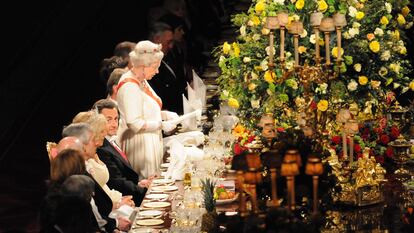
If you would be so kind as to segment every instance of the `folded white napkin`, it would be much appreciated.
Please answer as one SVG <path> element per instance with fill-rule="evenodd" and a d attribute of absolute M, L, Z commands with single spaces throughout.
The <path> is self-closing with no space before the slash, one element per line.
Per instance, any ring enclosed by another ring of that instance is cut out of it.
<path fill-rule="evenodd" d="M 176 140 L 172 140 L 170 147 L 170 157 L 171 155 L 170 164 L 166 173 L 165 178 L 169 179 L 178 180 L 183 180 L 184 176 L 185 168 L 185 164 L 187 156 L 185 152 L 184 146 L 179 142 Z"/>
<path fill-rule="evenodd" d="M 184 147 L 184 151 L 186 155 L 186 157 L 192 161 L 200 161 L 204 159 L 205 155 L 205 154 L 203 150 L 198 148 L 195 146 L 190 146 L 188 147 Z"/>
<path fill-rule="evenodd" d="M 197 130 L 197 120 L 194 116 L 193 118 L 187 118 L 182 121 L 181 120 L 182 130 L 187 131 Z M 183 96 L 183 105 L 184 115 L 188 114 L 195 111 L 197 109 L 192 106 L 191 105 L 184 95 Z M 201 111 L 201 109 L 198 110 Z"/>
<path fill-rule="evenodd" d="M 205 137 L 203 133 L 199 131 L 188 131 L 190 132 L 178 133 L 180 134 L 170 136 L 163 139 L 163 143 L 165 148 L 169 148 L 170 147 L 173 140 L 176 140 L 182 144 L 186 146 L 192 146 L 190 145 L 198 146 L 205 142 Z"/>
<path fill-rule="evenodd" d="M 117 209 L 113 210 L 108 216 L 115 219 L 122 216 L 123 217 L 129 218 L 132 213 L 134 210 L 135 209 L 127 205 L 123 205 Z"/>
<path fill-rule="evenodd" d="M 206 86 L 202 80 L 197 73 L 193 70 L 193 83 L 195 94 L 197 99 L 201 100 L 202 106 L 202 108 L 205 108 L 206 104 Z M 190 99 L 189 99 L 191 104 L 192 100 Z"/>

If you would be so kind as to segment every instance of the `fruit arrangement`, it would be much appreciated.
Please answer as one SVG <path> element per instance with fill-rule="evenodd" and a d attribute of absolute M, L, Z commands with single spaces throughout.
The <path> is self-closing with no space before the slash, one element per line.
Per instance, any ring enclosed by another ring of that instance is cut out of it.
<path fill-rule="evenodd" d="M 214 195 L 214 199 L 219 200 L 233 199 L 235 196 L 235 192 L 227 189 L 223 186 L 216 186 L 215 188 Z"/>

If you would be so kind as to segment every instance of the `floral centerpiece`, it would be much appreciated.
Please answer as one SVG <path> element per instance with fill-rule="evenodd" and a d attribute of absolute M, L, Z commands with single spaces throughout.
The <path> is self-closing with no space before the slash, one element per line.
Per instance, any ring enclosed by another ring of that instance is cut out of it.
<path fill-rule="evenodd" d="M 270 113 L 275 117 L 276 127 L 305 129 L 310 122 L 317 122 L 313 130 L 336 136 L 340 129 L 334 119 L 339 110 L 345 106 L 359 109 L 354 117 L 362 121 L 379 119 L 398 94 L 414 90 L 414 80 L 409 77 L 411 66 L 407 53 L 404 31 L 413 25 L 410 1 L 406 0 L 259 0 L 252 0 L 252 4 L 248 11 L 235 15 L 232 22 L 240 28 L 240 34 L 235 42 L 226 42 L 215 50 L 221 72 L 218 82 L 222 91 L 221 98 L 231 106 L 238 109 L 238 114 L 244 126 L 254 131 L 261 116 Z M 319 12 L 325 18 L 329 18 L 338 13 L 344 15 L 347 23 L 341 26 L 339 33 L 342 37 L 342 46 L 339 46 L 339 37 L 332 36 L 328 41 L 323 39 L 323 34 L 315 31 L 310 22 L 312 12 Z M 270 30 L 267 26 L 268 18 L 287 12 L 288 19 L 286 28 L 290 30 L 298 22 L 303 22 L 303 28 L 300 32 L 298 46 L 294 46 L 293 36 L 286 32 L 285 48 L 280 46 L 281 37 L 276 30 Z M 335 60 L 334 65 L 320 63 L 315 57 L 316 43 L 322 48 L 329 46 L 326 42 L 330 43 L 329 55 Z M 298 51 L 299 59 L 295 59 L 293 47 Z M 271 43 L 270 34 L 274 34 L 275 44 Z M 269 63 L 269 59 L 274 57 L 274 62 Z M 280 57 L 274 56 L 281 50 Z M 300 68 L 295 61 L 299 60 Z"/>

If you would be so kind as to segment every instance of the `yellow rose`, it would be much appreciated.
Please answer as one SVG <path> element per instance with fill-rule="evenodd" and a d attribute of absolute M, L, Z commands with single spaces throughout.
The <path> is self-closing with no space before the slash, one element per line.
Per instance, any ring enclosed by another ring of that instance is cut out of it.
<path fill-rule="evenodd" d="M 230 52 L 231 48 L 230 44 L 227 43 L 229 42 L 224 42 L 223 47 L 223 52 L 224 54 L 228 54 Z"/>
<path fill-rule="evenodd" d="M 257 86 L 255 83 L 251 83 L 248 85 L 248 89 L 251 91 L 254 90 Z"/>
<path fill-rule="evenodd" d="M 262 34 L 264 35 L 268 35 L 270 32 L 270 30 L 266 28 L 263 28 L 261 31 Z"/>
<path fill-rule="evenodd" d="M 414 90 L 414 81 L 411 81 L 409 85 L 409 87 L 413 92 Z"/>
<path fill-rule="evenodd" d="M 324 12 L 328 9 L 328 5 L 325 0 L 322 0 L 318 1 L 318 10 L 322 12 Z"/>
<path fill-rule="evenodd" d="M 357 20 L 360 20 L 364 18 L 365 14 L 364 12 L 360 11 L 358 11 L 355 16 Z"/>
<path fill-rule="evenodd" d="M 372 81 L 370 82 L 373 89 L 378 89 L 380 87 L 381 81 L 370 80 Z"/>
<path fill-rule="evenodd" d="M 298 52 L 301 54 L 306 52 L 307 50 L 307 48 L 303 46 L 299 46 L 298 48 Z"/>
<path fill-rule="evenodd" d="M 228 101 L 228 105 L 231 107 L 235 108 L 239 108 L 239 104 L 237 100 L 238 99 L 233 98 L 229 98 Z"/>
<path fill-rule="evenodd" d="M 400 34 L 398 29 L 397 29 L 393 32 L 392 33 L 392 37 L 393 35 L 394 39 L 399 40 L 400 38 Z"/>
<path fill-rule="evenodd" d="M 369 47 L 372 52 L 377 53 L 380 51 L 380 43 L 377 41 L 372 41 L 371 43 L 370 41 Z"/>
<path fill-rule="evenodd" d="M 259 17 L 255 16 L 254 15 L 251 19 L 252 22 L 254 26 L 256 26 L 260 24 L 260 20 Z"/>
<path fill-rule="evenodd" d="M 402 47 L 399 52 L 400 54 L 405 55 L 407 54 L 407 51 L 406 47 Z"/>
<path fill-rule="evenodd" d="M 239 57 L 240 53 L 240 49 L 237 43 L 235 42 L 233 42 L 232 47 L 233 45 L 234 55 L 234 56 Z"/>
<path fill-rule="evenodd" d="M 383 25 L 387 25 L 389 22 L 388 18 L 386 16 L 382 16 L 380 20 L 380 23 Z"/>
<path fill-rule="evenodd" d="M 269 83 L 273 83 L 275 78 L 275 73 L 273 71 L 269 71 L 269 70 L 265 72 L 264 76 L 264 80 Z"/>
<path fill-rule="evenodd" d="M 240 124 L 236 124 L 238 125 L 233 129 L 233 135 L 237 137 L 239 137 L 246 131 L 244 126 Z"/>
<path fill-rule="evenodd" d="M 256 13 L 260 14 L 261 12 L 265 10 L 265 3 L 262 1 L 258 1 L 260 2 L 256 3 L 255 8 Z"/>
<path fill-rule="evenodd" d="M 295 4 L 296 9 L 300 10 L 303 9 L 304 5 L 305 5 L 305 1 L 303 0 L 298 0 Z"/>
<path fill-rule="evenodd" d="M 401 11 L 403 16 L 406 17 L 410 12 L 410 10 L 408 6 L 404 6 Z"/>
<path fill-rule="evenodd" d="M 333 57 L 337 58 L 338 56 L 338 48 L 336 47 L 334 47 L 331 52 Z M 341 49 L 341 54 L 340 52 L 341 56 L 344 54 L 344 51 L 342 47 Z"/>
<path fill-rule="evenodd" d="M 399 24 L 399 25 L 403 25 L 407 22 L 406 21 L 403 15 L 402 14 L 398 14 L 397 20 Z"/>
<path fill-rule="evenodd" d="M 317 108 L 318 110 L 323 112 L 327 110 L 328 108 L 328 101 L 326 100 L 320 100 L 317 105 Z"/>
<path fill-rule="evenodd" d="M 368 78 L 365 76 L 359 76 L 358 81 L 360 85 L 366 85 L 368 82 Z"/>

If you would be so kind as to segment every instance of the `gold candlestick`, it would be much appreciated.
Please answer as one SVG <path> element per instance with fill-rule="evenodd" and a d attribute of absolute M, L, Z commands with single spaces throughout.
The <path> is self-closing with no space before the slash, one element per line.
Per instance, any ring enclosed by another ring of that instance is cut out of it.
<path fill-rule="evenodd" d="M 314 28 L 315 36 L 315 55 L 316 65 L 319 65 L 320 63 L 320 53 L 319 36 L 319 26 L 315 26 Z"/>
<path fill-rule="evenodd" d="M 288 206 L 290 210 L 294 210 L 295 208 L 295 193 L 294 180 L 294 176 L 298 175 L 299 173 L 299 169 L 298 165 L 295 160 L 285 156 L 284 160 L 281 167 L 281 174 L 282 176 L 286 176 L 287 182 L 287 188 L 288 192 L 287 194 Z"/>
<path fill-rule="evenodd" d="M 270 34 L 269 38 L 270 42 L 269 48 L 270 46 L 269 57 L 269 67 L 273 67 L 273 58 L 274 42 L 274 36 L 272 30 L 270 30 Z"/>
<path fill-rule="evenodd" d="M 284 50 L 285 44 L 284 46 L 285 42 L 285 28 L 286 27 L 282 26 L 280 28 L 280 41 L 281 39 L 280 46 L 280 61 L 283 65 L 284 61 Z"/>
<path fill-rule="evenodd" d="M 295 34 L 294 37 L 294 42 L 295 58 L 295 67 L 298 67 L 299 65 L 299 56 L 298 47 L 299 35 Z"/>
<path fill-rule="evenodd" d="M 341 27 L 339 26 L 336 27 L 337 41 L 337 49 L 338 53 L 337 58 L 337 63 L 338 67 L 340 66 L 342 54 L 341 49 L 342 51 L 341 46 Z"/>
<path fill-rule="evenodd" d="M 279 204 L 277 196 L 277 185 L 276 168 L 271 168 L 270 170 L 271 174 L 272 190 L 272 205 L 275 206 L 279 206 Z"/>
<path fill-rule="evenodd" d="M 323 166 L 320 159 L 312 156 L 313 157 L 309 157 L 306 165 L 305 172 L 307 175 L 311 175 L 313 180 L 313 212 L 315 215 L 318 211 L 318 176 L 323 174 Z"/>
<path fill-rule="evenodd" d="M 331 63 L 330 58 L 330 48 L 329 44 L 330 38 L 330 32 L 326 32 L 324 33 L 325 35 L 325 50 L 326 64 L 328 67 Z"/>

